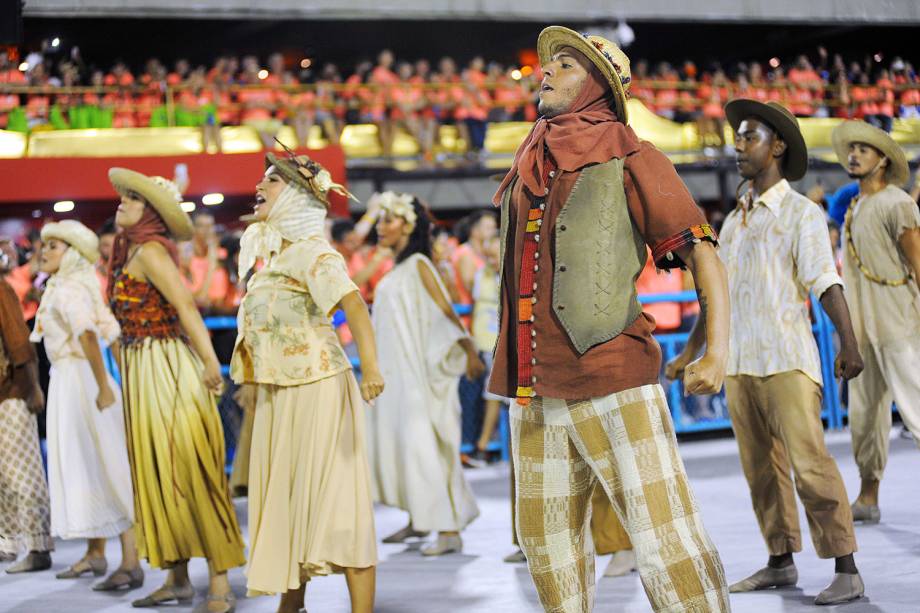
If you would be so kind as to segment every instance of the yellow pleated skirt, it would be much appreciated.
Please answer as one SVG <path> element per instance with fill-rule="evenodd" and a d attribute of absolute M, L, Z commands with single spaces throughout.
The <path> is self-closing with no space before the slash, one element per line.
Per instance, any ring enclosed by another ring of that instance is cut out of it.
<path fill-rule="evenodd" d="M 259 384 L 252 437 L 249 483 L 250 560 L 247 570 L 248 595 L 280 593 L 297 588 L 312 577 L 341 572 L 346 568 L 365 568 L 377 565 L 376 535 L 365 436 L 365 406 L 353 374 L 349 371 L 313 383 L 288 387 Z"/>
<path fill-rule="evenodd" d="M 245 563 L 241 533 L 230 497 L 225 470 L 225 451 L 224 436 L 215 398 L 202 382 L 202 364 L 183 340 L 161 340 L 148 338 L 141 343 L 122 347 L 122 384 L 129 456 L 135 496 L 134 500 L 138 551 L 153 567 L 166 568 L 195 557 L 207 558 L 218 573 Z"/>

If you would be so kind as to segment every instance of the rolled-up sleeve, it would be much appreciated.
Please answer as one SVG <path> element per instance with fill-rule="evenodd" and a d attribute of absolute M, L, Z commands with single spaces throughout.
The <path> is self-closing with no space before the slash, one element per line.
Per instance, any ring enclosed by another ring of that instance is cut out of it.
<path fill-rule="evenodd" d="M 835 264 L 825 217 L 819 206 L 810 202 L 805 208 L 799 224 L 794 246 L 795 272 L 798 283 L 819 298 L 833 285 L 844 285 Z"/>
<path fill-rule="evenodd" d="M 624 181 L 628 207 L 638 230 L 651 250 L 656 266 L 663 269 L 685 267 L 675 251 L 682 247 L 702 241 L 717 243 L 716 233 L 709 225 L 702 210 L 697 204 L 667 157 L 650 143 L 642 141 L 637 151 L 627 156 L 624 165 Z"/>

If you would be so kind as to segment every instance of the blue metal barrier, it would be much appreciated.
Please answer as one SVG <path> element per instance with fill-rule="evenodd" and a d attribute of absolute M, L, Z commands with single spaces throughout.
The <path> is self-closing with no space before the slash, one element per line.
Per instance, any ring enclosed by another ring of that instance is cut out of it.
<path fill-rule="evenodd" d="M 817 299 L 812 296 L 811 305 L 814 322 L 812 328 L 818 346 L 824 383 L 822 415 L 829 429 L 842 428 L 845 413 L 840 404 L 837 382 L 834 373 L 833 325 Z M 661 375 L 676 432 L 681 433 L 729 429 L 731 424 L 727 416 L 713 419 L 695 419 L 691 416 L 683 394 L 682 381 L 666 381 Z M 662 348 L 662 366 L 678 355 L 688 340 L 689 334 L 685 332 L 658 334 L 654 336 Z M 640 303 L 644 304 L 696 302 L 698 296 L 692 291 L 682 291 L 639 296 Z M 491 442 L 488 450 L 500 452 L 503 461 L 509 458 L 510 427 L 507 410 L 502 410 L 498 427 L 500 440 Z M 208 317 L 203 320 L 208 330 L 231 330 L 237 327 L 236 317 Z M 119 379 L 115 361 L 110 350 L 105 351 L 106 366 L 115 378 Z M 345 323 L 344 313 L 337 311 L 333 317 L 333 324 L 337 328 Z M 473 309 L 467 305 L 454 305 L 458 315 L 469 315 Z M 357 375 L 360 376 L 360 365 L 357 359 L 351 359 Z M 466 444 L 460 448 L 465 453 L 473 452 L 472 445 Z M 229 376 L 229 365 L 222 365 L 222 375 Z"/>

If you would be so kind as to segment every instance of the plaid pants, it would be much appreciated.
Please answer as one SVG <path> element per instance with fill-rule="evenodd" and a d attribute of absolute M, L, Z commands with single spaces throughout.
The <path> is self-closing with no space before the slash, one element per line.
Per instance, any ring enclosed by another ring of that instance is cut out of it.
<path fill-rule="evenodd" d="M 723 568 L 719 557 L 704 528 L 679 455 L 671 418 L 662 388 L 657 383 L 586 401 L 569 401 L 536 396 L 527 408 L 515 403 L 511 409 L 518 538 L 545 611 L 553 613 L 589 613 L 594 607 L 594 547 L 589 530 L 591 497 L 597 481 L 604 488 L 633 543 L 640 575 L 651 605 L 656 612 L 726 612 L 730 610 Z"/>

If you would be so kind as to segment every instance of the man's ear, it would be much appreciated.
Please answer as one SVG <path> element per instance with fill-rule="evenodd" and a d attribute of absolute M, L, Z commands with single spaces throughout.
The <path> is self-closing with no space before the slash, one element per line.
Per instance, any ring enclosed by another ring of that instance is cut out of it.
<path fill-rule="evenodd" d="M 774 140 L 772 153 L 774 158 L 782 158 L 787 151 L 788 147 L 786 142 L 780 138 L 775 136 Z"/>

